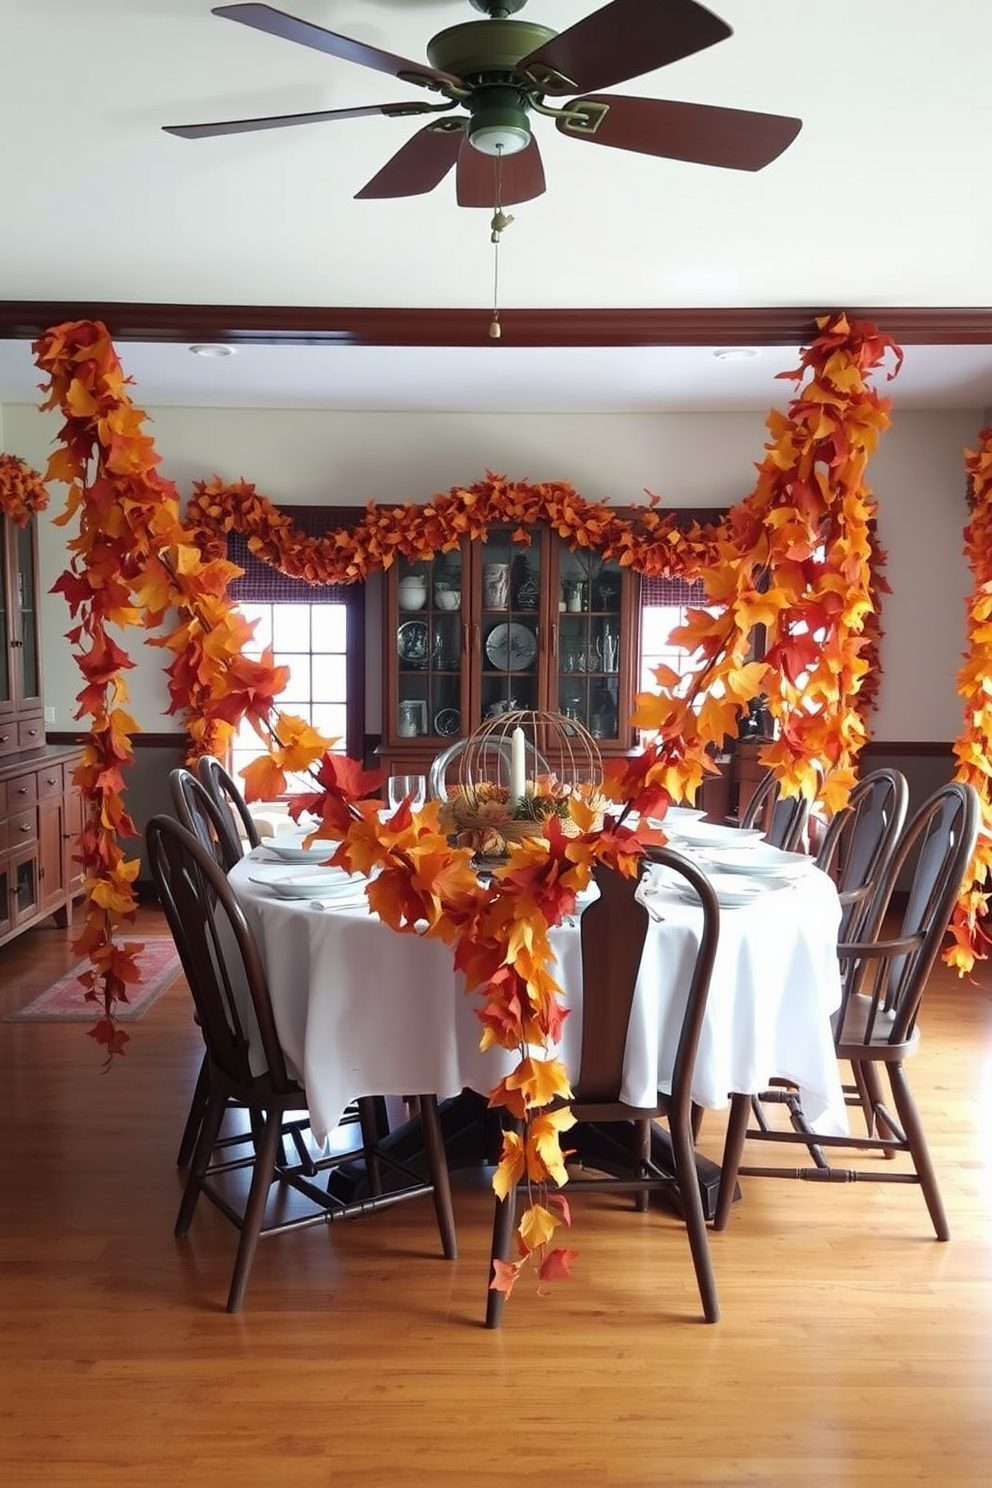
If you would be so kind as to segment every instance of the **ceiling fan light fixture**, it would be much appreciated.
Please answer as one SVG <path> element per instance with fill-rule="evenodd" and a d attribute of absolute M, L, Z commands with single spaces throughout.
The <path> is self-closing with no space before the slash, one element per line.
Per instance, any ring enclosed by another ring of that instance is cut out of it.
<path fill-rule="evenodd" d="M 516 154 L 526 149 L 532 140 L 524 97 L 517 89 L 504 87 L 487 87 L 477 91 L 470 103 L 471 115 L 467 130 L 469 141 L 475 149 L 488 156 Z"/>
<path fill-rule="evenodd" d="M 529 130 L 515 125 L 494 123 L 479 125 L 469 124 L 469 140 L 473 147 L 485 155 L 491 156 L 516 154 L 527 148 L 531 138 Z"/>

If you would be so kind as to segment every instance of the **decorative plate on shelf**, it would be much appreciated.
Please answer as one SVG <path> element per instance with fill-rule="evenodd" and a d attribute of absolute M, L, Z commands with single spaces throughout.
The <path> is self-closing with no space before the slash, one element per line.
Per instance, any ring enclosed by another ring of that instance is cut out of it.
<path fill-rule="evenodd" d="M 400 660 L 410 667 L 427 667 L 430 657 L 429 627 L 424 621 L 411 620 L 400 625 L 397 632 L 397 649 Z"/>
<path fill-rule="evenodd" d="M 452 737 L 458 734 L 461 722 L 459 710 L 453 708 L 444 708 L 437 713 L 434 720 L 434 728 L 436 733 L 443 737 Z"/>
<path fill-rule="evenodd" d="M 538 644 L 536 635 L 530 628 L 519 623 L 498 624 L 489 634 L 485 643 L 486 655 L 491 663 L 500 670 L 512 672 L 525 670 L 531 667 L 537 655 Z"/>

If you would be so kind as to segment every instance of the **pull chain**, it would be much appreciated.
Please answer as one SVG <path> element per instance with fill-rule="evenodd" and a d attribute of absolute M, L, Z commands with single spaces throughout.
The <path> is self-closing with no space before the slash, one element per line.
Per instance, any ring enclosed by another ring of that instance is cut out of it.
<path fill-rule="evenodd" d="M 505 214 L 502 210 L 501 200 L 502 180 L 502 150 L 498 147 L 494 160 L 494 214 L 491 220 L 491 239 L 494 249 L 493 301 L 493 314 L 489 329 L 490 339 L 497 340 L 501 338 L 501 327 L 499 319 L 499 250 L 501 234 L 514 220 L 513 216 Z"/>

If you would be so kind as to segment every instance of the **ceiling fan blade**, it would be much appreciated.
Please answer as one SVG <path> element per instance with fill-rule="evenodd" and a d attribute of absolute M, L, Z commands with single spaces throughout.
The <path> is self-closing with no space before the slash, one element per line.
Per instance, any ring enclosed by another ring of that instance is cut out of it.
<path fill-rule="evenodd" d="M 434 106 L 423 101 L 414 100 L 403 103 L 361 106 L 337 110 L 182 126 L 163 126 L 163 131 L 182 138 L 193 139 L 330 121 L 340 119 L 363 117 L 377 114 L 395 117 L 433 112 Z"/>
<path fill-rule="evenodd" d="M 393 155 L 376 175 L 356 194 L 355 199 L 380 199 L 424 194 L 434 189 L 443 179 L 455 163 L 464 137 L 461 128 L 438 129 L 428 124 Z"/>
<path fill-rule="evenodd" d="M 539 82 L 546 94 L 559 95 L 603 88 L 639 76 L 696 53 L 732 35 L 732 27 L 693 0 L 613 0 L 522 59 L 517 67 Z"/>
<path fill-rule="evenodd" d="M 477 150 L 465 136 L 457 157 L 456 193 L 458 206 L 494 208 L 497 160 Z M 526 150 L 502 158 L 499 198 L 502 205 L 509 205 L 533 199 L 545 191 L 545 177 L 537 141 L 532 137 Z"/>
<path fill-rule="evenodd" d="M 435 69 L 425 62 L 417 63 L 330 31 L 282 12 L 264 4 L 249 3 L 213 7 L 214 14 L 249 26 L 267 33 L 329 54 L 338 58 L 429 86 L 435 83 L 447 83 L 461 87 L 461 80 L 453 75 Z"/>
<path fill-rule="evenodd" d="M 555 120 L 558 130 L 568 136 L 626 150 L 694 163 L 750 171 L 760 170 L 782 153 L 799 133 L 803 121 L 790 117 L 689 103 L 604 94 L 575 100 L 575 104 L 606 105 L 607 110 L 596 127 L 583 127 L 581 111 L 560 113 Z"/>

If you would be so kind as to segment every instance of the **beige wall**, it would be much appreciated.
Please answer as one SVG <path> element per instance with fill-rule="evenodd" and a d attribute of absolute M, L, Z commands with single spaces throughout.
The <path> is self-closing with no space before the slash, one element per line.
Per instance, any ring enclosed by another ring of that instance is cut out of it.
<path fill-rule="evenodd" d="M 351 414 L 160 408 L 148 410 L 163 472 L 186 496 L 194 479 L 245 477 L 277 503 L 417 501 L 482 478 L 488 468 L 516 479 L 570 481 L 587 499 L 640 502 L 652 491 L 671 507 L 731 504 L 749 492 L 767 435 L 762 414 L 628 415 Z M 888 577 L 894 593 L 884 597 L 881 693 L 874 728 L 877 739 L 927 742 L 954 739 L 961 723 L 955 682 L 964 644 L 964 604 L 970 583 L 961 543 L 966 513 L 962 450 L 975 442 L 982 420 L 979 410 L 897 415 L 869 469 L 869 481 L 878 498 L 880 538 L 889 554 Z M 62 600 L 49 595 L 44 612 L 46 703 L 56 710 L 55 728 L 67 729 L 80 683 L 64 635 L 70 621 Z M 160 654 L 128 638 L 127 647 L 139 662 L 131 680 L 133 713 L 146 731 L 168 730 Z M 3 445 L 43 470 L 59 422 L 22 404 L 6 406 L 0 427 Z M 47 590 L 64 567 L 64 532 L 44 521 L 40 542 L 43 586 Z M 369 728 L 378 728 L 377 672 L 370 673 Z"/>

